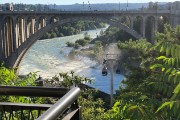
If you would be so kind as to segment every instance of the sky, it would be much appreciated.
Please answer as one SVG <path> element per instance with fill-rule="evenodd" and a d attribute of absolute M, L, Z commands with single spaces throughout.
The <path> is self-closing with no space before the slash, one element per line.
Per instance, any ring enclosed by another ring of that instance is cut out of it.
<path fill-rule="evenodd" d="M 83 4 L 84 1 L 84 4 L 87 4 L 91 3 L 89 4 L 99 3 L 120 3 L 118 2 L 123 3 L 127 3 L 127 2 L 128 1 L 128 3 L 142 3 L 151 2 L 149 1 L 156 2 L 170 2 L 179 1 L 179 0 L 0 0 L 0 4 L 9 3 L 17 3 L 32 4 L 53 4 L 55 3 L 57 5 L 65 5 L 74 4 L 76 3 Z M 89 3 L 87 2 L 89 1 Z"/>

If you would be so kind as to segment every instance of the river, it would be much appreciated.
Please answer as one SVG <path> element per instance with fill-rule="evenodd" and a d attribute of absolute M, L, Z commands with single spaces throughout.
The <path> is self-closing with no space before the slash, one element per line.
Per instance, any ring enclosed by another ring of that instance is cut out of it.
<path fill-rule="evenodd" d="M 89 58 L 85 57 L 81 57 L 81 59 L 76 60 L 72 60 L 67 57 L 72 48 L 66 47 L 65 43 L 69 41 L 74 43 L 77 39 L 84 38 L 84 33 L 86 32 L 93 38 L 94 38 L 101 33 L 100 32 L 102 29 L 103 31 L 108 28 L 104 28 L 100 29 L 92 30 L 82 32 L 79 34 L 70 36 L 55 38 L 51 39 L 39 40 L 28 50 L 23 59 L 19 67 L 19 75 L 25 75 L 31 72 L 38 72 L 37 74 L 43 77 L 44 78 L 50 78 L 56 75 L 61 72 L 68 72 L 73 71 L 77 74 L 81 76 L 87 77 L 93 79 L 93 84 L 87 84 L 109 94 L 110 92 L 110 73 L 106 76 L 102 76 L 101 73 L 102 65 L 100 65 L 95 61 L 89 59 Z M 123 77 L 121 74 L 114 74 L 114 92 L 116 91 L 115 90 L 119 89 L 120 82 L 122 81 Z"/>

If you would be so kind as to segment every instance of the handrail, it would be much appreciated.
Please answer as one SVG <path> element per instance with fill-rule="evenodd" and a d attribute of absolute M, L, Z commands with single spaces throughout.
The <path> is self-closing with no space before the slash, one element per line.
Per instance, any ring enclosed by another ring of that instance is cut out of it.
<path fill-rule="evenodd" d="M 69 90 L 70 89 L 64 88 L 59 88 L 61 87 L 56 88 L 40 87 L 29 86 L 28 88 L 28 86 L 24 87 L 20 86 L 0 86 L 0 95 L 7 95 L 22 96 L 31 96 L 46 97 L 61 97 L 65 95 Z"/>
<path fill-rule="evenodd" d="M 19 103 L 5 102 L 0 102 L 0 111 L 12 111 L 13 110 L 14 111 L 23 110 L 21 109 L 26 110 L 41 110 L 39 109 L 44 110 L 50 109 L 49 108 L 53 105 L 51 104 L 37 104 L 29 103 L 31 104 L 25 103 Z"/>
<path fill-rule="evenodd" d="M 4 102 L 0 102 L 0 111 L 2 112 L 2 116 L 0 113 L 0 118 L 1 120 L 4 116 L 6 119 L 9 118 L 9 119 L 14 117 L 14 112 L 12 111 L 20 111 L 21 120 L 25 118 L 25 116 L 29 118 L 27 119 L 37 119 L 37 117 L 39 117 L 38 120 L 54 120 L 60 118 L 60 119 L 68 117 L 69 119 L 74 120 L 74 119 L 79 120 L 81 119 L 81 108 L 78 106 L 77 99 L 80 93 L 80 88 L 76 87 L 72 88 L 69 92 L 69 89 L 65 88 L 52 88 L 28 86 L 29 87 L 15 86 L 0 86 L 0 95 L 6 95 L 23 96 L 27 96 L 50 97 L 56 97 L 60 98 L 61 97 L 54 105 L 50 104 L 34 104 L 18 103 Z M 35 110 L 38 112 L 36 117 L 34 118 L 32 111 Z M 27 110 L 28 110 L 28 115 L 26 116 L 24 112 L 22 111 Z M 48 110 L 45 112 L 40 117 L 41 111 L 45 111 L 44 110 Z"/>
<path fill-rule="evenodd" d="M 51 107 L 43 114 L 36 120 L 56 120 L 64 111 L 66 109 L 76 100 L 80 93 L 80 88 L 75 87 L 73 88 L 59 100 Z"/>

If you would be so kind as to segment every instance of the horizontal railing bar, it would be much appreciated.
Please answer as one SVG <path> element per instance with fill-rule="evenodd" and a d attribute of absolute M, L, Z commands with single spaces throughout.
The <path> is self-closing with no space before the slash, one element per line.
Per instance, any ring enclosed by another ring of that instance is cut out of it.
<path fill-rule="evenodd" d="M 2 111 L 3 110 L 8 111 L 12 111 L 13 108 L 13 111 L 24 110 L 37 110 L 41 109 L 42 110 L 46 110 L 52 106 L 52 104 L 34 104 L 20 103 L 16 103 L 4 102 L 0 102 L 0 110 Z"/>
<path fill-rule="evenodd" d="M 65 110 L 76 100 L 77 100 L 78 97 L 80 93 L 80 88 L 75 87 L 73 88 L 59 100 L 51 107 L 43 114 L 36 120 L 56 120 L 63 112 Z"/>
<path fill-rule="evenodd" d="M 29 86 L 25 87 L 17 86 L 0 86 L 0 95 L 7 95 L 22 96 L 29 96 L 44 97 L 61 97 L 65 95 L 69 90 L 70 89 L 57 87 L 55 88 L 44 87 L 40 87 L 38 86 L 39 87 Z"/>

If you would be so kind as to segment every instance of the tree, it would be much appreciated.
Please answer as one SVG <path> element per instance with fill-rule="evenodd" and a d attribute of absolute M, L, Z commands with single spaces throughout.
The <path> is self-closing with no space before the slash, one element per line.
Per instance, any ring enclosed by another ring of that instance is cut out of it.
<path fill-rule="evenodd" d="M 75 42 L 76 43 L 77 43 L 82 46 L 83 46 L 87 45 L 88 41 L 83 39 L 80 39 Z"/>
<path fill-rule="evenodd" d="M 101 53 L 103 49 L 102 42 L 100 41 L 96 41 L 94 45 L 94 53 L 96 54 L 100 54 Z"/>
<path fill-rule="evenodd" d="M 156 83 L 155 85 L 155 89 L 161 93 L 163 97 L 162 102 L 164 103 L 157 109 L 156 113 L 159 114 L 161 114 L 162 117 L 166 119 L 172 119 L 170 118 L 176 119 L 180 119 L 180 116 L 178 112 L 176 112 L 180 110 L 180 105 L 179 107 L 180 101 L 180 80 L 179 82 L 180 76 L 179 68 L 180 66 L 180 53 L 179 55 L 180 47 L 180 26 L 177 26 L 176 29 L 172 29 L 170 25 L 165 25 L 165 33 L 157 33 L 156 40 L 158 44 L 156 44 L 158 45 L 154 48 L 161 53 L 161 57 L 160 55 L 157 59 L 158 63 L 151 66 L 151 69 L 155 70 L 153 71 L 160 74 L 158 76 L 156 73 L 157 80 L 158 78 L 158 82 L 157 84 L 154 80 L 152 84 Z"/>
<path fill-rule="evenodd" d="M 122 83 L 125 85 L 120 86 L 120 90 L 116 95 L 116 99 L 117 101 L 112 109 L 107 112 L 105 118 L 110 120 L 127 119 L 140 119 L 144 120 L 149 119 L 179 119 L 180 117 L 178 112 L 180 109 L 180 89 L 179 74 L 179 70 L 180 62 L 179 64 L 180 54 L 179 55 L 180 47 L 180 36 L 180 25 L 176 29 L 172 29 L 169 25 L 165 25 L 165 33 L 157 33 L 156 38 L 155 36 L 156 41 L 154 45 L 151 44 L 141 40 L 137 41 L 131 41 L 123 43 L 119 43 L 118 46 L 119 48 L 127 50 L 130 52 L 128 58 L 125 62 L 125 65 L 128 69 L 128 75 L 126 75 L 126 79 Z M 131 64 L 135 61 L 135 63 Z"/>

